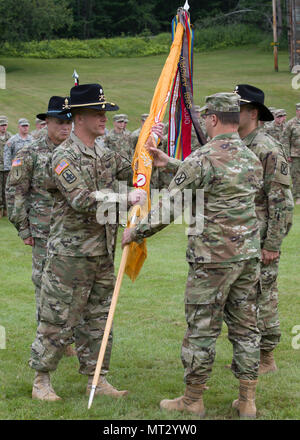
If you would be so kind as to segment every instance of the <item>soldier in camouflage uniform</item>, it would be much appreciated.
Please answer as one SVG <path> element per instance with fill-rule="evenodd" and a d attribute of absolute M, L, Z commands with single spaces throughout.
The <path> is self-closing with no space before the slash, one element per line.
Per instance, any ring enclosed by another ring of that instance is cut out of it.
<path fill-rule="evenodd" d="M 219 93 L 206 98 L 205 119 L 207 132 L 211 139 L 207 144 L 193 152 L 182 162 L 166 157 L 166 163 L 173 163 L 179 168 L 169 187 L 171 204 L 171 216 L 173 221 L 175 198 L 179 191 L 190 189 L 193 194 L 192 212 L 194 219 L 199 208 L 196 204 L 197 190 L 204 190 L 204 225 L 203 229 L 190 234 L 188 238 L 187 258 L 189 269 L 185 295 L 186 318 L 188 326 L 183 342 L 181 355 L 185 371 L 186 390 L 184 396 L 171 400 L 163 400 L 160 407 L 167 410 L 188 411 L 203 417 L 205 411 L 202 396 L 214 362 L 216 341 L 221 331 L 223 318 L 229 327 L 229 339 L 233 345 L 234 361 L 234 374 L 240 381 L 240 398 L 233 403 L 242 417 L 255 417 L 256 411 L 254 402 L 259 363 L 259 333 L 256 323 L 257 286 L 259 281 L 259 267 L 260 247 L 259 228 L 255 212 L 254 198 L 262 184 L 262 168 L 258 158 L 241 141 L 237 132 L 239 120 L 239 96 L 233 93 Z M 166 224 L 151 224 L 152 211 L 137 227 L 125 230 L 122 245 L 148 237 L 167 226 Z M 150 149 L 151 154 L 162 157 L 163 153 Z M 162 202 L 152 210 L 162 209 L 162 217 L 164 213 Z M 154 165 L 163 165 L 155 160 Z"/>
<path fill-rule="evenodd" d="M 260 356 L 260 363 L 259 374 L 267 373 L 277 369 L 273 354 L 273 351 L 278 344 L 281 336 L 278 314 L 278 295 L 277 280 L 280 249 L 283 239 L 290 229 L 292 222 L 293 203 L 290 186 L 290 174 L 287 159 L 284 155 L 281 145 L 258 126 L 258 120 L 269 121 L 274 117 L 264 104 L 264 93 L 255 87 L 243 84 L 236 86 L 236 91 L 241 97 L 241 111 L 239 131 L 240 136 L 246 145 L 261 161 L 264 172 L 264 185 L 257 195 L 255 201 L 260 230 L 262 255 L 261 264 L 261 291 L 258 297 L 258 306 L 259 312 L 258 327 L 261 333 Z"/>
<path fill-rule="evenodd" d="M 13 223 L 25 245 L 32 245 L 32 280 L 35 286 L 36 306 L 36 319 L 39 324 L 40 318 L 40 295 L 42 274 L 47 254 L 47 241 L 50 230 L 50 222 L 53 199 L 51 195 L 46 189 L 48 176 L 45 172 L 45 168 L 56 147 L 69 137 L 71 131 L 72 121 L 71 113 L 67 114 L 60 114 L 65 104 L 65 98 L 54 96 L 50 98 L 47 113 L 39 114 L 38 117 L 44 119 L 48 127 L 48 135 L 37 139 L 31 144 L 22 148 L 16 155 L 12 163 L 12 168 L 8 178 L 6 190 L 9 220 Z"/>
<path fill-rule="evenodd" d="M 149 115 L 150 114 L 142 114 L 141 116 L 141 120 L 140 127 L 132 132 L 130 136 L 131 146 L 133 153 L 135 150 L 136 144 L 137 144 L 140 133 L 143 125 L 145 121 Z"/>
<path fill-rule="evenodd" d="M 6 207 L 5 192 L 5 188 L 8 171 L 4 171 L 4 147 L 7 142 L 12 135 L 11 133 L 7 131 L 8 124 L 8 120 L 6 116 L 2 115 L 0 117 L 0 216 L 6 216 Z"/>
<path fill-rule="evenodd" d="M 96 214 L 112 192 L 114 197 L 118 181 L 132 180 L 131 163 L 122 156 L 95 143 L 96 137 L 104 133 L 106 120 L 105 111 L 114 111 L 119 108 L 106 100 L 101 86 L 95 83 L 73 87 L 70 94 L 71 110 L 74 117 L 74 130 L 68 139 L 55 149 L 50 166 L 48 189 L 52 191 L 54 200 L 51 219 L 51 227 L 48 242 L 48 256 L 42 277 L 40 321 L 31 351 L 30 365 L 36 372 L 32 394 L 32 398 L 51 401 L 59 400 L 51 385 L 49 371 L 55 371 L 66 346 L 72 342 L 74 332 L 76 349 L 80 367 L 80 373 L 88 376 L 87 394 L 90 390 L 110 305 L 115 282 L 113 258 L 113 239 L 117 225 L 108 223 L 97 223 Z M 112 331 L 109 338 L 100 377 L 95 394 L 107 394 L 114 397 L 123 397 L 128 391 L 119 391 L 107 382 L 106 375 L 108 371 L 112 345 Z M 144 191 L 134 190 L 128 197 L 132 204 L 139 202 Z"/>
<path fill-rule="evenodd" d="M 198 120 L 199 120 L 201 129 L 205 137 L 207 138 L 207 135 L 205 123 L 204 119 L 201 116 L 201 107 L 197 105 L 196 104 L 195 109 Z M 191 139 L 191 152 L 195 151 L 197 149 L 201 146 L 199 143 L 198 138 L 195 131 L 194 126 L 192 126 Z"/>
<path fill-rule="evenodd" d="M 131 161 L 133 156 L 134 151 L 132 148 L 130 138 L 130 132 L 126 128 L 126 121 L 128 121 L 127 115 L 123 114 L 117 114 L 119 115 L 114 115 L 113 119 L 113 123 L 114 127 L 106 136 L 104 140 L 104 146 L 108 148 L 113 151 L 116 151 L 124 157 Z"/>
<path fill-rule="evenodd" d="M 36 118 L 36 129 L 34 130 L 30 133 L 33 138 L 36 139 L 40 137 L 41 137 L 41 130 L 46 128 L 47 124 L 46 125 L 46 121 L 44 121 L 38 118 Z"/>
<path fill-rule="evenodd" d="M 296 106 L 296 117 L 292 118 L 287 124 L 285 129 L 282 135 L 282 142 L 291 165 L 291 173 L 293 185 L 293 195 L 295 199 L 295 203 L 300 206 L 300 102 Z"/>
<path fill-rule="evenodd" d="M 18 129 L 19 133 L 11 137 L 7 142 L 4 147 L 4 171 L 8 171 L 11 169 L 12 161 L 19 150 L 24 147 L 32 143 L 33 138 L 29 133 L 28 135 L 29 129 L 29 123 L 27 119 L 21 118 L 18 122 Z"/>
<path fill-rule="evenodd" d="M 265 128 L 266 133 L 267 133 L 279 142 L 281 142 L 282 134 L 286 127 L 286 116 L 287 114 L 285 109 L 278 109 L 274 111 L 274 121 L 271 121 Z"/>

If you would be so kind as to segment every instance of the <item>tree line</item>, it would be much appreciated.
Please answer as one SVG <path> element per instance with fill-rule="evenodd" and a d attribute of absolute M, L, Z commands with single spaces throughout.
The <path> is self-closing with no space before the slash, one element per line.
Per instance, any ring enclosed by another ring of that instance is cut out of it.
<path fill-rule="evenodd" d="M 17 0 L 0 0 L 0 42 L 24 42 L 34 40 L 47 40 L 59 38 L 72 38 L 85 39 L 111 37 L 123 35 L 128 36 L 144 34 L 153 35 L 164 32 L 170 32 L 170 23 L 176 12 L 177 8 L 184 5 L 185 0 L 92 0 Z M 237 22 L 253 23 L 263 29 L 272 27 L 272 0 L 189 0 L 191 21 L 197 28 L 218 24 L 233 24 Z M 277 0 L 281 18 L 284 22 L 286 4 L 286 0 Z"/>

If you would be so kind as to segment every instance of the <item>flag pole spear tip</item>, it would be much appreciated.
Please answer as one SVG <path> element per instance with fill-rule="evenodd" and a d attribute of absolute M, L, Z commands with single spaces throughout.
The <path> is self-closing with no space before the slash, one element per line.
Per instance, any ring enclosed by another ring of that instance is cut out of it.
<path fill-rule="evenodd" d="M 183 8 L 184 10 L 188 11 L 190 8 L 188 1 L 189 0 L 186 0 L 185 4 Z"/>

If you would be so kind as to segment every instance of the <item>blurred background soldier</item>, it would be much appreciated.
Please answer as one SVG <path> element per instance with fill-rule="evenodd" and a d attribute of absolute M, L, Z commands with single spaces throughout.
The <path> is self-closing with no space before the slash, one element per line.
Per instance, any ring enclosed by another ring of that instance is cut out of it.
<path fill-rule="evenodd" d="M 136 144 L 137 144 L 140 133 L 143 125 L 149 114 L 141 114 L 140 127 L 133 131 L 130 136 L 131 146 L 133 153 L 135 150 Z"/>
<path fill-rule="evenodd" d="M 33 141 L 33 137 L 29 133 L 29 127 L 30 125 L 28 120 L 24 118 L 20 118 L 18 122 L 18 133 L 11 137 L 7 142 L 4 147 L 4 170 L 7 171 L 11 170 L 12 161 L 19 150 L 25 146 L 29 145 Z"/>
<path fill-rule="evenodd" d="M 13 223 L 25 245 L 32 245 L 32 280 L 35 286 L 36 306 L 36 314 L 37 324 L 40 320 L 40 294 L 42 274 L 46 259 L 47 251 L 47 241 L 50 230 L 50 222 L 53 203 L 53 196 L 46 190 L 48 176 L 46 172 L 46 168 L 56 147 L 69 137 L 71 130 L 72 114 L 61 114 L 64 108 L 66 98 L 54 96 L 49 99 L 48 112 L 37 115 L 44 120 L 48 128 L 47 135 L 36 140 L 29 145 L 23 147 L 16 155 L 12 163 L 12 168 L 8 177 L 6 190 L 9 220 Z"/>
<path fill-rule="evenodd" d="M 282 142 L 285 149 L 286 154 L 289 160 L 291 167 L 291 173 L 293 185 L 293 189 L 292 189 L 295 200 L 296 205 L 300 205 L 300 103 L 296 103 L 296 116 L 290 120 L 288 122 L 284 131 L 282 135 Z"/>
<path fill-rule="evenodd" d="M 8 118 L 2 114 L 0 117 L 0 219 L 2 216 L 6 216 L 6 209 L 5 188 L 8 171 L 4 171 L 4 147 L 7 142 L 12 135 L 11 133 L 7 131 L 8 123 Z"/>
<path fill-rule="evenodd" d="M 278 109 L 274 111 L 274 121 L 272 121 L 265 127 L 265 131 L 275 139 L 280 142 L 282 137 L 283 132 L 286 127 L 286 116 L 287 114 L 285 109 Z"/>
<path fill-rule="evenodd" d="M 44 129 L 42 133 L 41 132 L 41 130 L 46 128 L 47 126 L 47 125 L 46 121 L 44 121 L 38 118 L 37 117 L 35 123 L 36 127 L 37 128 L 30 133 L 32 137 L 36 139 L 37 138 L 41 136 L 41 134 L 46 134 Z"/>
<path fill-rule="evenodd" d="M 128 122 L 128 118 L 126 114 L 117 114 L 119 115 L 114 115 L 113 120 L 113 129 L 109 131 L 109 132 L 105 137 L 104 141 L 104 145 L 111 150 L 117 152 L 127 159 L 131 161 L 134 153 L 131 146 L 130 136 L 130 132 L 126 128 L 126 122 Z"/>

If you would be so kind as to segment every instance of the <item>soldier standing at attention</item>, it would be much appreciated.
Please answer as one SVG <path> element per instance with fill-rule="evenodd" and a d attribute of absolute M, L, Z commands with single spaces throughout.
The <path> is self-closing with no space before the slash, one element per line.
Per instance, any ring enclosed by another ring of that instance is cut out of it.
<path fill-rule="evenodd" d="M 4 171 L 4 147 L 6 143 L 12 135 L 11 133 L 7 131 L 8 123 L 8 118 L 2 114 L 0 117 L 0 218 L 7 215 L 6 209 L 5 188 L 8 171 Z"/>
<path fill-rule="evenodd" d="M 286 153 L 288 157 L 291 164 L 291 173 L 293 185 L 293 189 L 292 190 L 296 205 L 300 205 L 300 103 L 296 103 L 296 116 L 288 121 L 287 125 L 282 135 L 282 142 Z"/>
<path fill-rule="evenodd" d="M 271 121 L 265 128 L 266 133 L 267 133 L 279 142 L 281 142 L 282 134 L 286 127 L 286 117 L 287 113 L 286 113 L 285 109 L 279 109 L 274 111 L 274 121 Z"/>
<path fill-rule="evenodd" d="M 18 133 L 11 137 L 7 142 L 4 147 L 4 171 L 8 171 L 11 169 L 12 161 L 19 150 L 25 146 L 29 145 L 33 141 L 33 137 L 29 133 L 29 127 L 30 125 L 27 119 L 21 118 L 18 122 Z"/>
<path fill-rule="evenodd" d="M 255 396 L 259 363 L 259 333 L 256 323 L 256 306 L 259 277 L 259 263 L 260 251 L 259 228 L 255 212 L 255 196 L 262 184 L 262 167 L 256 156 L 242 143 L 237 132 L 240 112 L 239 95 L 232 93 L 218 93 L 206 98 L 205 112 L 205 122 L 208 135 L 211 139 L 208 143 L 190 154 L 183 162 L 172 159 L 157 149 L 150 148 L 156 166 L 167 166 L 172 163 L 179 168 L 169 187 L 171 208 L 171 222 L 174 218 L 174 206 L 176 195 L 186 189 L 192 190 L 193 196 L 192 211 L 194 218 L 199 208 L 204 216 L 204 227 L 189 234 L 188 240 L 187 257 L 189 269 L 185 295 L 185 308 L 188 327 L 183 341 L 181 355 L 185 371 L 184 376 L 186 387 L 184 395 L 172 400 L 163 400 L 160 404 L 161 408 L 170 411 L 187 411 L 204 417 L 205 412 L 202 395 L 211 371 L 215 356 L 215 344 L 221 330 L 224 317 L 229 329 L 228 337 L 233 345 L 233 355 L 236 367 L 233 372 L 240 382 L 239 400 L 234 401 L 233 406 L 237 408 L 241 417 L 256 417 Z M 168 225 L 160 223 L 151 224 L 152 211 L 168 209 L 160 201 L 158 206 L 153 207 L 147 218 L 134 228 L 125 229 L 122 242 L 123 246 L 133 241 L 139 241 L 152 235 Z M 197 191 L 204 190 L 204 207 L 198 207 L 195 202 Z M 154 158 L 158 155 L 160 163 Z"/>
<path fill-rule="evenodd" d="M 74 119 L 74 129 L 69 138 L 56 148 L 52 157 L 51 176 L 48 189 L 52 191 L 54 201 L 52 210 L 50 234 L 48 240 L 48 256 L 42 277 L 40 321 L 31 350 L 30 366 L 36 371 L 31 398 L 52 401 L 61 399 L 53 390 L 50 380 L 50 372 L 56 369 L 66 347 L 72 343 L 74 332 L 76 350 L 80 366 L 79 372 L 88 376 L 87 394 L 90 390 L 110 306 L 115 280 L 113 259 L 114 239 L 116 225 L 108 222 L 99 224 L 96 219 L 96 212 L 108 198 L 110 192 L 115 199 L 118 181 L 128 180 L 132 184 L 132 174 L 131 163 L 116 152 L 104 148 L 95 142 L 96 138 L 104 133 L 107 118 L 106 111 L 117 111 L 118 106 L 106 100 L 103 89 L 100 84 L 86 84 L 73 87 L 70 93 L 70 109 Z M 109 367 L 112 345 L 112 331 L 109 338 L 102 368 L 95 394 L 105 394 L 115 397 L 125 396 L 128 391 L 119 391 L 107 382 L 106 376 Z M 144 191 L 136 190 L 128 195 L 129 203 L 134 204 L 146 198 Z"/>
<path fill-rule="evenodd" d="M 131 147 L 130 136 L 130 132 L 126 128 L 126 121 L 128 121 L 127 115 L 123 114 L 117 114 L 119 115 L 114 115 L 113 119 L 113 123 L 114 127 L 106 136 L 104 140 L 104 145 L 111 150 L 117 152 L 127 159 L 131 161 L 133 156 L 134 152 Z"/>
<path fill-rule="evenodd" d="M 239 135 L 248 148 L 259 158 L 264 170 L 264 185 L 257 194 L 255 199 L 257 216 L 260 227 L 261 247 L 262 252 L 261 259 L 261 291 L 258 297 L 258 306 L 259 312 L 258 327 L 261 334 L 259 375 L 277 370 L 274 358 L 273 351 L 278 344 L 281 336 L 278 314 L 278 296 L 277 279 L 281 242 L 290 229 L 292 221 L 293 201 L 291 196 L 289 167 L 280 144 L 265 132 L 264 128 L 259 127 L 258 121 L 270 121 L 274 117 L 264 104 L 264 94 L 262 90 L 247 84 L 237 85 L 235 91 L 241 98 L 241 109 L 239 131 Z M 234 371 L 238 367 L 233 361 L 231 367 Z"/>
<path fill-rule="evenodd" d="M 46 189 L 48 176 L 45 170 L 56 147 L 69 137 L 71 131 L 72 121 L 72 113 L 60 114 L 64 109 L 66 98 L 54 96 L 49 99 L 48 111 L 37 116 L 44 120 L 48 128 L 48 134 L 36 140 L 31 144 L 24 147 L 18 152 L 12 163 L 12 168 L 7 181 L 6 191 L 9 220 L 13 223 L 25 245 L 32 245 L 32 280 L 35 286 L 36 306 L 36 317 L 38 324 L 40 320 L 40 295 L 42 274 L 47 254 L 47 241 L 50 230 L 50 223 L 53 200 L 52 196 Z"/>

